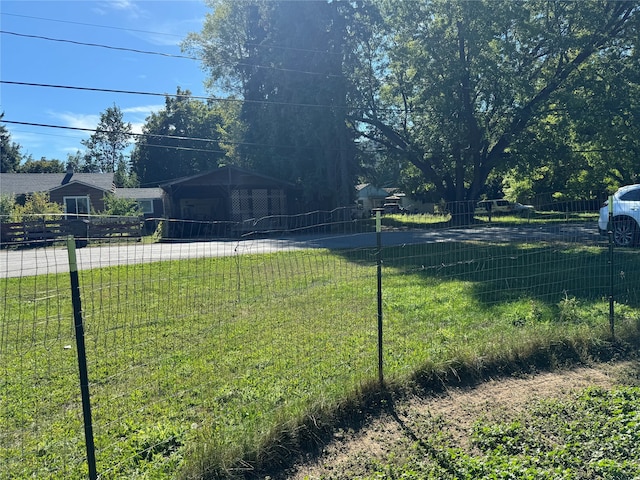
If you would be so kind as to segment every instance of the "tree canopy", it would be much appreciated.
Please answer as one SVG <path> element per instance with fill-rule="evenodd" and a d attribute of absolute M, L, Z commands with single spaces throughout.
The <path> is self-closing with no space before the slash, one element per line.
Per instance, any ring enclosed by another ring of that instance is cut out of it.
<path fill-rule="evenodd" d="M 424 178 L 442 199 L 459 201 L 478 199 L 492 171 L 508 166 L 514 156 L 514 146 L 521 153 L 536 151 L 535 141 L 543 132 L 551 110 L 573 93 L 574 81 L 581 72 L 592 67 L 597 58 L 615 50 L 620 54 L 632 48 L 633 28 L 637 21 L 637 2 L 603 2 L 599 1 L 567 2 L 535 1 L 513 2 L 481 1 L 447 1 L 400 2 L 382 1 L 380 7 L 386 21 L 377 48 L 378 55 L 370 73 L 379 80 L 379 87 L 370 89 L 371 103 L 358 119 L 364 127 L 365 135 L 383 144 L 389 151 L 406 158 L 421 171 Z"/>
<path fill-rule="evenodd" d="M 124 152 L 129 145 L 131 137 L 132 127 L 130 123 L 124 121 L 123 113 L 115 103 L 112 107 L 108 107 L 100 116 L 100 120 L 95 132 L 88 139 L 81 142 L 87 149 L 84 156 L 85 170 L 100 172 L 115 172 L 120 164 L 126 164 L 126 161 Z"/>
<path fill-rule="evenodd" d="M 49 160 L 43 157 L 39 160 L 35 160 L 29 156 L 16 170 L 20 173 L 63 173 L 66 169 L 64 164 L 60 161 L 56 159 Z"/>
<path fill-rule="evenodd" d="M 191 92 L 178 89 L 176 96 L 165 96 L 165 108 L 149 116 L 143 128 L 143 135 L 138 138 L 132 156 L 132 171 L 136 173 L 141 184 L 147 186 L 156 185 L 174 178 L 196 174 L 215 168 L 221 163 L 226 153 L 233 150 L 222 145 L 223 140 L 231 136 L 224 128 L 227 124 L 224 119 L 227 114 L 223 106 L 210 104 L 191 98 Z"/>
<path fill-rule="evenodd" d="M 414 179 L 417 172 L 423 190 L 448 201 L 471 201 L 479 198 L 494 175 L 506 175 L 512 169 L 535 171 L 561 155 L 565 164 L 587 163 L 586 173 L 632 180 L 631 163 L 622 161 L 616 174 L 604 166 L 607 156 L 575 154 L 581 150 L 618 150 L 610 155 L 630 159 L 637 150 L 637 114 L 630 107 L 638 102 L 638 1 L 571 1 L 525 0 L 520 2 L 447 0 L 377 0 L 348 2 L 320 1 L 300 2 L 215 0 L 202 32 L 190 36 L 185 46 L 200 54 L 210 76 L 210 85 L 240 95 L 245 101 L 241 115 L 246 127 L 244 154 L 249 161 L 279 174 L 330 179 L 324 186 L 354 178 L 353 145 L 376 145 L 376 162 L 382 154 L 387 160 L 412 166 Z M 344 166 L 347 176 L 334 176 Z M 625 103 L 626 93 L 634 99 Z"/>
<path fill-rule="evenodd" d="M 351 14 L 351 6 L 345 2 L 275 2 L 269 1 L 237 2 L 221 0 L 212 2 L 214 13 L 208 17 L 202 33 L 191 35 L 186 45 L 201 54 L 212 76 L 210 84 L 240 96 L 244 100 L 240 114 L 244 135 L 239 150 L 243 164 L 253 169 L 303 186 L 306 208 L 331 208 L 349 203 L 352 198 L 355 178 L 354 132 L 348 127 L 345 108 L 352 87 L 342 68 L 347 60 L 345 46 L 350 41 L 347 21 Z"/>

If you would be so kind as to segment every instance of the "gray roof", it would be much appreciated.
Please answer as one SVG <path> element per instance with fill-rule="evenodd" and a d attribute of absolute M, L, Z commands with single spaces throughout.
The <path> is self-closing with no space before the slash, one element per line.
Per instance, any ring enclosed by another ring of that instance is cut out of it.
<path fill-rule="evenodd" d="M 87 185 L 106 191 L 111 191 L 113 188 L 114 173 L 4 173 L 0 173 L 0 194 L 11 194 L 15 195 L 28 194 L 36 192 L 46 192 L 70 183 L 81 183 Z"/>
<path fill-rule="evenodd" d="M 162 188 L 117 188 L 115 192 L 115 196 L 119 198 L 134 199 L 134 200 L 151 199 L 157 199 L 162 198 L 163 192 Z"/>
<path fill-rule="evenodd" d="M 280 187 L 295 188 L 295 184 L 259 173 L 255 172 L 233 165 L 226 165 L 215 169 L 185 177 L 178 178 L 161 184 L 162 189 L 168 192 L 171 187 L 179 185 L 197 186 L 209 186 L 214 185 L 218 186 L 243 185 L 258 185 L 263 186 L 272 185 L 276 185 Z"/>

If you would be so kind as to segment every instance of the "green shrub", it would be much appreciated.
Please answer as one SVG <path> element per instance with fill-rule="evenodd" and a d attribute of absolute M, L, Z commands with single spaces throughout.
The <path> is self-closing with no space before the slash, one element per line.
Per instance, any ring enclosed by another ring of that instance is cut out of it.
<path fill-rule="evenodd" d="M 105 198 L 105 209 L 103 213 L 105 215 L 120 216 L 140 216 L 142 213 L 139 205 L 135 200 L 124 198 L 119 198 L 109 193 Z"/>
<path fill-rule="evenodd" d="M 4 194 L 0 194 L 0 219 L 8 221 L 12 216 L 16 207 L 15 197 L 12 195 Z"/>
<path fill-rule="evenodd" d="M 50 201 L 49 193 L 43 192 L 36 192 L 29 195 L 28 194 L 24 205 L 14 204 L 13 210 L 10 219 L 13 221 L 42 220 L 47 219 L 59 219 L 64 212 L 61 205 Z"/>

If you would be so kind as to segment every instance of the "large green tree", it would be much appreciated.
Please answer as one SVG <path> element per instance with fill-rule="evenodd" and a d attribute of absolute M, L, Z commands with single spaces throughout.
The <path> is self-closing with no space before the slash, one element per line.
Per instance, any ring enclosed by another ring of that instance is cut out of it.
<path fill-rule="evenodd" d="M 572 80 L 597 56 L 614 50 L 621 51 L 632 48 L 633 32 L 638 20 L 637 2 L 573 1 L 524 1 L 520 2 L 439 0 L 404 2 L 382 0 L 378 3 L 386 22 L 376 50 L 376 61 L 372 62 L 370 75 L 378 80 L 363 98 L 371 99 L 357 119 L 366 136 L 376 140 L 394 154 L 405 158 L 419 169 L 427 183 L 440 197 L 450 201 L 476 200 L 482 192 L 491 173 L 509 164 L 513 157 L 513 146 L 531 129 L 535 129 L 572 84 Z M 363 84 L 363 93 L 369 85 Z"/>
<path fill-rule="evenodd" d="M 215 168 L 224 161 L 226 155 L 233 156 L 233 146 L 222 145 L 223 141 L 233 137 L 232 115 L 233 102 L 221 104 L 212 100 L 209 104 L 191 97 L 191 93 L 178 88 L 176 95 L 165 97 L 165 108 L 149 116 L 143 128 L 143 135 L 138 138 L 132 156 L 132 169 L 142 185 L 149 186 L 156 185 L 169 180 L 199 173 Z"/>
<path fill-rule="evenodd" d="M 211 75 L 210 85 L 234 93 L 244 100 L 240 118 L 245 128 L 240 153 L 244 164 L 256 170 L 303 186 L 306 208 L 331 208 L 348 204 L 352 200 L 356 169 L 354 134 L 347 121 L 347 104 L 353 87 L 343 69 L 351 52 L 351 33 L 348 20 L 355 16 L 356 6 L 346 2 L 235 1 L 219 0 L 210 3 L 214 10 L 208 17 L 202 32 L 191 35 L 185 46 L 200 54 Z"/>
<path fill-rule="evenodd" d="M 268 102 L 244 119 L 265 128 L 270 120 L 280 135 L 275 142 L 267 134 L 255 143 L 305 146 L 312 134 L 305 126 L 311 110 L 311 91 L 317 90 L 321 104 L 348 106 L 340 111 L 356 135 L 377 143 L 391 161 L 408 162 L 422 176 L 424 189 L 436 197 L 465 206 L 479 197 L 495 173 L 508 171 L 517 161 L 522 165 L 545 161 L 538 143 L 541 139 L 549 147 L 555 142 L 539 137 L 557 121 L 566 121 L 570 111 L 565 104 L 575 92 L 580 78 L 607 57 L 615 64 L 626 55 L 635 58 L 638 27 L 638 1 L 577 1 L 526 0 L 519 2 L 476 0 L 417 0 L 409 2 L 374 0 L 367 2 L 234 2 L 221 0 L 211 3 L 214 8 L 201 34 L 192 36 L 188 45 L 197 46 L 214 82 L 237 88 L 247 100 Z M 333 104 L 324 94 L 325 90 L 308 78 L 300 82 L 301 72 L 311 70 L 315 51 L 341 53 L 330 73 L 341 71 L 346 76 L 342 89 L 328 82 L 335 98 Z M 311 39 L 323 28 L 314 29 L 309 17 L 323 25 L 323 8 L 336 13 L 323 30 L 337 32 L 329 42 L 310 44 L 300 35 L 303 30 Z M 297 21 L 291 16 L 288 30 L 278 22 L 277 10 L 292 12 L 298 8 Z M 597 128 L 586 101 L 581 111 L 570 112 Z M 281 100 L 301 108 L 273 115 Z M 572 120 L 576 143 L 581 142 L 577 118 Z M 306 53 L 307 65 L 298 59 L 294 45 Z M 463 207 L 460 221 L 470 220 Z M 270 112 L 261 117 L 257 110 Z"/>
<path fill-rule="evenodd" d="M 637 158 L 640 154 L 640 66 L 639 53 L 634 42 L 629 42 L 627 48 L 621 48 L 625 43 L 606 49 L 591 57 L 566 83 L 557 93 L 536 122 L 514 141 L 511 158 L 504 173 L 505 193 L 511 196 L 530 199 L 541 205 L 554 199 L 573 200 L 593 199 L 612 191 L 623 185 L 640 181 Z"/>

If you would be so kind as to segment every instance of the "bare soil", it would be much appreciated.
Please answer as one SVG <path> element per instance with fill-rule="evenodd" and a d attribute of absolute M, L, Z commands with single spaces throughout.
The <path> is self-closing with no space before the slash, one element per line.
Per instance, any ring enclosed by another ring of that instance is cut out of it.
<path fill-rule="evenodd" d="M 408 399 L 396 405 L 392 412 L 373 419 L 360 431 L 338 431 L 319 457 L 295 468 L 287 477 L 294 480 L 333 479 L 356 478 L 367 475 L 367 465 L 401 461 L 403 455 L 427 428 L 431 432 L 440 431 L 464 448 L 473 423 L 480 419 L 503 419 L 522 411 L 532 402 L 544 398 L 560 398 L 570 396 L 590 386 L 609 388 L 615 385 L 639 385 L 640 365 L 636 360 L 609 364 L 598 364 L 591 366 L 488 381 L 474 387 L 449 389 L 445 393 L 425 398 L 416 397 Z"/>

